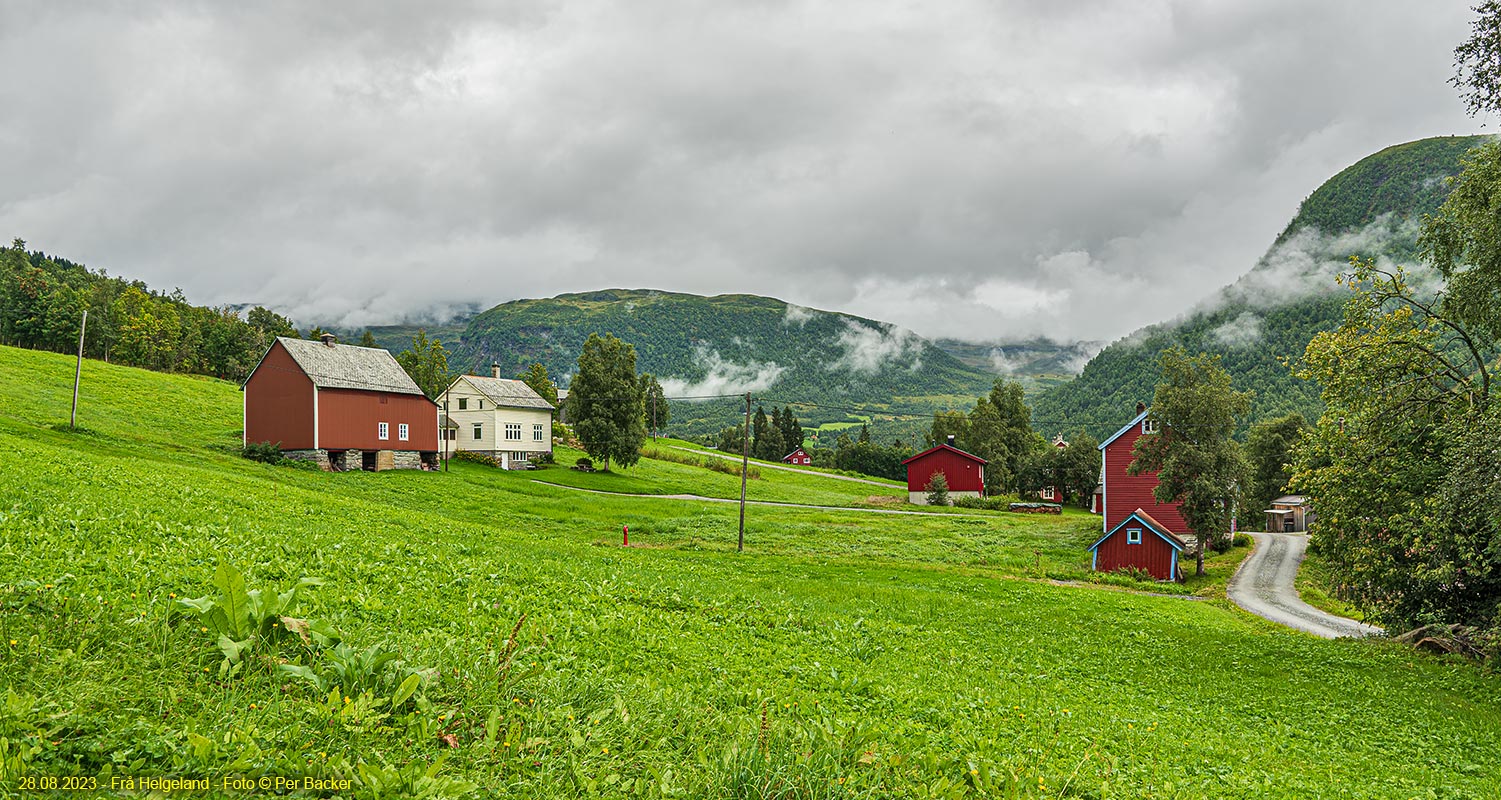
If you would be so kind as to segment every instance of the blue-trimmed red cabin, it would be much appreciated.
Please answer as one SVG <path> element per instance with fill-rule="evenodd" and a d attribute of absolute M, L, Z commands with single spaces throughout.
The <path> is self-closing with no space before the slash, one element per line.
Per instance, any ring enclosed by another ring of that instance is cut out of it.
<path fill-rule="evenodd" d="M 1178 566 L 1179 555 L 1187 549 L 1187 542 L 1141 509 L 1136 509 L 1113 527 L 1090 547 L 1092 554 L 1092 567 L 1095 571 L 1108 572 L 1132 568 L 1143 570 L 1162 582 L 1181 580 L 1182 573 Z"/>

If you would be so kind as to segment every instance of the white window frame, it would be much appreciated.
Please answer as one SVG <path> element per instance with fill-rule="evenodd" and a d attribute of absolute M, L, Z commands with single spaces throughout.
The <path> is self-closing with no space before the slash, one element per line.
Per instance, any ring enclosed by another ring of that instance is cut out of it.
<path fill-rule="evenodd" d="M 1147 418 L 1142 420 L 1141 429 L 1142 435 L 1159 433 L 1160 425 L 1157 421 L 1150 418 Z"/>
<path fill-rule="evenodd" d="M 1128 545 L 1138 545 L 1142 543 L 1142 538 L 1143 530 L 1140 528 L 1128 528 L 1126 532 Z"/>
<path fill-rule="evenodd" d="M 533 441 L 538 442 L 545 442 L 545 434 L 544 425 L 540 423 L 533 423 Z"/>
<path fill-rule="evenodd" d="M 1054 487 L 1050 486 L 1043 488 L 1040 493 L 1041 499 L 1047 500 L 1051 500 L 1055 499 L 1055 494 Z"/>
<path fill-rule="evenodd" d="M 475 440 L 483 440 L 483 423 L 476 422 L 472 424 L 473 438 Z"/>
<path fill-rule="evenodd" d="M 409 427 L 407 423 L 398 423 L 398 441 L 409 441 Z"/>
<path fill-rule="evenodd" d="M 389 439 L 389 422 L 378 422 L 378 439 L 384 441 Z"/>
<path fill-rule="evenodd" d="M 508 422 L 504 424 L 504 441 L 522 441 L 522 423 L 512 423 Z"/>

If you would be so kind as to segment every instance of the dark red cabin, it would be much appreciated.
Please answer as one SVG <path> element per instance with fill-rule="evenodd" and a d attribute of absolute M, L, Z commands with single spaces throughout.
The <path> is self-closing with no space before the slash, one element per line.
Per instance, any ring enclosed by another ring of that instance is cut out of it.
<path fill-rule="evenodd" d="M 244 384 L 244 443 L 277 442 L 288 457 L 303 458 L 336 469 L 380 469 L 436 465 L 438 410 L 387 350 L 336 344 L 332 336 L 326 336 L 322 343 L 278 336 Z"/>
<path fill-rule="evenodd" d="M 902 462 L 906 467 L 910 502 L 926 505 L 926 489 L 934 473 L 944 473 L 950 496 L 982 497 L 985 489 L 984 474 L 985 459 L 958 449 L 952 445 L 952 436 L 949 443 L 938 445 L 908 458 Z"/>
<path fill-rule="evenodd" d="M 1179 555 L 1187 549 L 1187 542 L 1181 537 L 1169 531 L 1158 521 L 1141 509 L 1135 509 L 1092 545 L 1092 568 L 1097 571 L 1108 572 L 1132 568 L 1143 570 L 1159 581 L 1177 581 L 1182 577 L 1177 563 Z"/>
<path fill-rule="evenodd" d="M 1101 499 L 1103 520 L 1102 531 L 1109 531 L 1138 509 L 1143 510 L 1168 531 L 1174 534 L 1186 536 L 1192 533 L 1180 514 L 1178 503 L 1157 503 L 1154 493 L 1159 481 L 1155 472 L 1147 472 L 1132 476 L 1126 472 L 1133 459 L 1133 448 L 1142 435 L 1156 435 L 1145 407 L 1139 407 L 1137 417 L 1098 446 L 1102 452 Z"/>
<path fill-rule="evenodd" d="M 811 456 L 801 447 L 799 447 L 784 457 L 780 460 L 784 463 L 800 465 L 811 465 Z"/>

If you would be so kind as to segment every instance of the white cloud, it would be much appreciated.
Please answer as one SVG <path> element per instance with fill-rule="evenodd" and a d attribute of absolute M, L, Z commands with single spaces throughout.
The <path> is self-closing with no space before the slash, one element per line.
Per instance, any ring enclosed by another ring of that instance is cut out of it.
<path fill-rule="evenodd" d="M 915 370 L 920 368 L 924 340 L 908 330 L 893 326 L 884 328 L 868 326 L 847 318 L 845 329 L 839 333 L 838 344 L 843 350 L 842 355 L 830 365 L 830 370 L 846 370 L 860 374 L 874 374 L 892 362 L 902 362 L 903 366 Z"/>
<path fill-rule="evenodd" d="M 498 5 L 442 0 L 417 5 L 350 3 L 68 3 L 16 0 L 0 29 L 1 231 L 45 250 L 210 303 L 264 302 L 309 324 L 367 325 L 462 306 L 618 286 L 648 286 L 706 294 L 753 292 L 890 321 L 930 337 L 1106 339 L 1191 308 L 1249 269 L 1309 192 L 1341 168 L 1393 142 L 1475 129 L 1447 84 L 1450 50 L 1467 34 L 1468 4 L 1151 0 L 1130 4 L 960 0 L 938 6 L 887 1 L 727 3 L 689 14 L 677 3 L 524 0 Z M 1331 41 L 1381 42 L 1381 47 L 1329 47 Z"/>
<path fill-rule="evenodd" d="M 1248 348 L 1260 342 L 1262 337 L 1261 318 L 1252 312 L 1247 311 L 1242 313 L 1235 319 L 1218 326 L 1211 332 L 1211 336 L 1222 346 L 1233 349 L 1241 349 Z"/>
<path fill-rule="evenodd" d="M 788 327 L 795 325 L 801 327 L 820 313 L 822 313 L 817 310 L 789 303 L 786 307 L 783 324 Z"/>
<path fill-rule="evenodd" d="M 666 397 L 697 397 L 762 391 L 770 388 L 786 369 L 772 362 L 751 362 L 742 364 L 725 361 L 717 350 L 701 345 L 695 348 L 695 364 L 705 372 L 701 378 L 687 378 L 667 377 L 659 380 Z"/>

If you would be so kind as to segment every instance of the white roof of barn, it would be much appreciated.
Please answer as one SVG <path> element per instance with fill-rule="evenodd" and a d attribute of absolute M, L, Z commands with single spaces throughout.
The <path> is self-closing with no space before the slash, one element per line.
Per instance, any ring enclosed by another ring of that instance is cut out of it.
<path fill-rule="evenodd" d="M 522 381 L 518 380 L 469 375 L 465 375 L 458 379 L 465 381 L 487 397 L 498 407 L 522 408 L 553 410 L 553 406 Z"/>
<path fill-rule="evenodd" d="M 391 354 L 387 350 L 342 344 L 325 345 L 321 342 L 278 336 L 277 341 L 281 343 L 291 357 L 318 388 L 367 390 L 404 394 L 423 395 L 422 391 Z"/>

